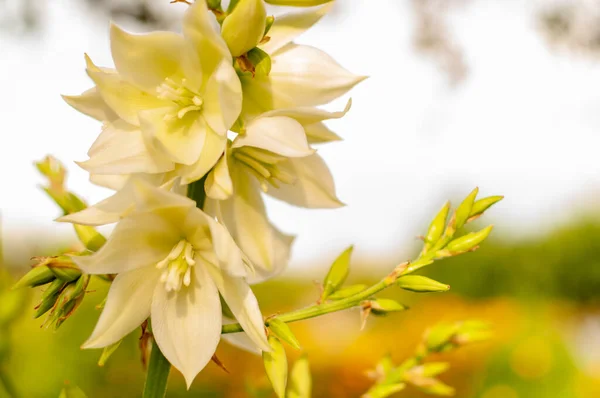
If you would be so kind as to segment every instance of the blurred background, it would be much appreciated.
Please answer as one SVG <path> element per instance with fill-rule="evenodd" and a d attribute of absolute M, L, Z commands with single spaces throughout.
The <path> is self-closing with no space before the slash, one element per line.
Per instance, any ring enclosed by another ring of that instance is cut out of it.
<path fill-rule="evenodd" d="M 330 263 L 348 244 L 355 244 L 352 279 L 361 283 L 375 282 L 398 263 L 414 257 L 420 246 L 416 239 L 447 198 L 456 204 L 476 185 L 484 196 L 501 194 L 507 197 L 478 224 L 495 223 L 493 237 L 478 252 L 434 264 L 422 273 L 453 286 L 450 294 L 420 295 L 394 291 L 387 293 L 412 307 L 409 312 L 370 321 L 361 333 L 359 312 L 350 311 L 292 325 L 311 361 L 315 397 L 357 397 L 371 385 L 365 374 L 387 352 L 398 363 L 411 354 L 425 329 L 437 322 L 476 318 L 490 322 L 496 332 L 493 340 L 443 355 L 453 366 L 441 379 L 457 388 L 457 397 L 508 398 L 588 398 L 600 396 L 600 173 L 600 3 L 595 0 L 384 0 L 372 1 L 338 0 L 332 13 L 297 41 L 324 49 L 349 70 L 371 77 L 352 91 L 353 109 L 345 118 L 329 124 L 345 141 L 320 148 L 336 179 L 339 196 L 349 206 L 336 210 L 305 211 L 269 199 L 269 214 L 283 231 L 298 234 L 289 271 L 280 278 L 255 288 L 266 314 L 310 304 L 319 296 L 313 280 L 321 280 Z M 99 125 L 65 105 L 59 94 L 78 94 L 92 85 L 85 76 L 83 54 L 88 52 L 99 65 L 112 66 L 107 33 L 110 19 L 135 32 L 178 28 L 184 4 L 169 5 L 167 0 L 0 0 L 0 113 L 3 120 L 0 147 L 2 238 L 3 253 L 0 272 L 0 397 L 56 397 L 66 380 L 81 387 L 91 397 L 140 397 L 144 378 L 137 335 L 131 335 L 103 368 L 96 366 L 100 352 L 78 349 L 93 327 L 108 285 L 95 281 L 80 310 L 55 333 L 39 327 L 44 320 L 31 318 L 40 290 L 9 291 L 12 282 L 27 271 L 32 255 L 54 255 L 76 244 L 71 227 L 51 222 L 60 212 L 37 186 L 42 180 L 32 164 L 50 152 L 69 166 L 69 188 L 92 203 L 105 198 L 110 191 L 92 186 L 73 161 L 82 159 L 99 132 Z M 210 363 L 187 395 L 181 375 L 171 375 L 169 396 L 241 397 L 270 395 L 260 359 L 222 344 L 217 352 L 230 374 Z M 420 393 L 409 389 L 397 396 L 418 397 Z M 343 109 L 346 97 L 327 108 Z"/>

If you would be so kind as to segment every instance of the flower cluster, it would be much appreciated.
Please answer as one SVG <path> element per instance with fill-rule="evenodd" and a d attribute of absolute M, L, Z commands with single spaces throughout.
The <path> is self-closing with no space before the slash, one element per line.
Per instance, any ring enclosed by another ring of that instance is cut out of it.
<path fill-rule="evenodd" d="M 213 356 L 221 334 L 223 301 L 256 347 L 270 352 L 261 311 L 249 285 L 279 274 L 287 263 L 293 238 L 277 230 L 267 217 L 262 193 L 307 209 L 341 207 L 330 171 L 312 145 L 339 140 L 338 136 L 326 127 L 325 120 L 343 117 L 350 107 L 334 113 L 317 108 L 347 93 L 364 78 L 348 72 L 321 50 L 292 42 L 327 13 L 331 3 L 279 17 L 268 17 L 263 0 L 233 0 L 227 10 L 221 9 L 220 2 L 197 0 L 185 12 L 182 34 L 161 31 L 137 36 L 111 24 L 110 33 L 114 69 L 96 66 L 86 55 L 87 70 L 95 86 L 79 96 L 63 97 L 73 108 L 102 122 L 102 131 L 88 152 L 89 159 L 78 164 L 90 173 L 91 182 L 117 191 L 101 203 L 59 219 L 73 224 L 92 226 L 117 223 L 107 242 L 96 253 L 72 258 L 85 274 L 116 274 L 97 326 L 84 348 L 100 348 L 116 343 L 150 317 L 155 342 L 170 363 L 183 373 L 189 385 Z"/>

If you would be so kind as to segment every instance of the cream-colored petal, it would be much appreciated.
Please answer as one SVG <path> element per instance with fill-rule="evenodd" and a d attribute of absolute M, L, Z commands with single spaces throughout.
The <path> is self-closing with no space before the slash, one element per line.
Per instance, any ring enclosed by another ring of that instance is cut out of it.
<path fill-rule="evenodd" d="M 169 101 L 160 99 L 153 93 L 149 93 L 140 89 L 127 80 L 123 77 L 116 73 L 107 73 L 94 66 L 93 68 L 88 67 L 87 73 L 96 85 L 98 92 L 109 107 L 121 118 L 133 125 L 139 125 L 138 113 L 144 110 L 162 108 L 171 105 Z"/>
<path fill-rule="evenodd" d="M 260 117 L 286 116 L 295 120 L 303 126 L 307 126 L 330 119 L 338 119 L 343 117 L 350 110 L 352 103 L 351 99 L 349 99 L 343 111 L 336 111 L 332 112 L 313 107 L 302 107 L 287 109 L 279 109 L 266 112 Z"/>
<path fill-rule="evenodd" d="M 245 146 L 249 146 L 264 149 L 286 157 L 302 157 L 312 155 L 315 151 L 309 147 L 304 129 L 298 121 L 286 116 L 272 116 L 270 117 L 259 117 L 248 124 L 245 134 L 238 135 L 232 144 L 232 148 L 237 148 Z"/>
<path fill-rule="evenodd" d="M 124 272 L 158 263 L 166 257 L 181 238 L 180 230 L 168 220 L 156 214 L 148 213 L 134 213 L 119 222 L 102 248 L 97 252 L 88 256 L 74 256 L 73 260 L 84 272 L 91 274 L 114 274 Z"/>
<path fill-rule="evenodd" d="M 120 75 L 140 88 L 150 93 L 154 93 L 157 87 L 168 77 L 180 73 L 180 58 L 185 49 L 185 39 L 177 33 L 162 31 L 145 34 L 131 34 L 123 30 L 115 24 L 111 24 L 110 30 L 111 52 L 117 70 Z"/>
<path fill-rule="evenodd" d="M 199 0 L 189 7 L 184 17 L 183 24 L 183 33 L 185 38 L 192 44 L 197 55 L 197 59 L 201 61 L 201 65 L 202 73 L 206 80 L 220 63 L 223 60 L 231 65 L 233 60 L 225 42 L 215 28 L 216 22 L 213 15 L 208 10 L 205 0 Z M 185 75 L 191 75 L 196 71 L 188 70 Z M 194 62 L 190 62 L 188 66 L 193 66 Z"/>
<path fill-rule="evenodd" d="M 99 121 L 103 122 L 108 121 L 112 121 L 118 118 L 116 114 L 106 103 L 102 98 L 95 87 L 86 91 L 82 94 L 78 96 L 69 96 L 63 95 L 62 97 L 65 101 L 65 102 L 78 111 Z"/>
<path fill-rule="evenodd" d="M 259 46 L 268 53 L 271 54 L 289 43 L 314 25 L 325 15 L 331 10 L 333 3 L 332 2 L 317 8 L 311 8 L 298 12 L 289 13 L 276 17 L 274 22 L 268 34 L 270 40 Z"/>
<path fill-rule="evenodd" d="M 229 230 L 222 224 L 216 221 L 202 212 L 202 214 L 206 217 L 210 231 L 212 244 L 212 250 L 216 258 L 215 264 L 222 270 L 226 272 L 231 276 L 236 277 L 245 277 L 253 272 L 253 266 L 250 261 L 240 249 L 234 240 Z"/>
<path fill-rule="evenodd" d="M 110 175 L 90 174 L 89 180 L 92 184 L 114 190 L 118 190 L 122 188 L 128 180 L 130 176 L 128 175 Z"/>
<path fill-rule="evenodd" d="M 261 355 L 261 351 L 248 336 L 245 332 L 240 332 L 238 333 L 233 333 L 223 334 L 221 337 L 224 341 L 234 346 L 235 347 L 251 353 L 257 355 Z M 223 317 L 223 325 L 238 323 L 236 320 L 227 317 Z"/>
<path fill-rule="evenodd" d="M 218 291 L 212 279 L 203 267 L 195 266 L 192 271 L 194 279 L 189 287 L 183 287 L 180 291 L 168 293 L 162 284 L 157 284 L 151 308 L 151 318 L 154 338 L 161 351 L 173 366 L 183 374 L 189 388 L 195 377 L 206 365 L 211 359 L 214 354 L 220 338 L 222 321 L 221 306 Z"/>
<path fill-rule="evenodd" d="M 217 162 L 225 150 L 227 143 L 227 137 L 219 135 L 207 127 L 207 131 L 205 135 L 201 154 L 197 162 L 189 166 L 182 166 L 178 168 L 177 173 L 181 178 L 181 184 L 189 184 L 202 178 Z"/>
<path fill-rule="evenodd" d="M 197 112 L 190 112 L 182 118 L 165 121 L 164 119 L 165 109 L 141 112 L 140 117 L 141 129 L 149 146 L 162 153 L 174 162 L 186 165 L 191 165 L 197 162 L 201 156 L 208 131 L 206 123 L 202 118 L 198 117 Z"/>
<path fill-rule="evenodd" d="M 207 82 L 203 98 L 203 115 L 206 121 L 217 134 L 224 135 L 234 123 L 237 119 L 241 111 L 242 105 L 242 90 L 240 81 L 231 63 L 223 60 Z"/>
<path fill-rule="evenodd" d="M 106 126 L 92 147 L 89 152 L 90 160 L 78 163 L 82 168 L 93 174 L 106 174 L 113 175 L 117 174 L 150 173 L 150 174 L 167 172 L 175 168 L 175 164 L 161 154 L 147 147 L 142 133 L 140 129 L 122 120 L 118 120 Z"/>
<path fill-rule="evenodd" d="M 325 104 L 345 94 L 366 77 L 354 75 L 340 66 L 327 54 L 313 47 L 293 44 L 288 44 L 272 56 L 272 67 L 270 75 L 266 77 L 257 76 L 253 79 L 246 77 L 242 77 L 242 84 L 245 97 L 244 110 L 250 112 L 255 109 L 266 111 L 274 109 L 317 106 Z"/>
<path fill-rule="evenodd" d="M 233 191 L 233 184 L 229 173 L 228 162 L 228 157 L 225 153 L 208 175 L 205 182 L 205 190 L 208 197 L 219 200 L 224 200 L 230 197 Z"/>
<path fill-rule="evenodd" d="M 302 158 L 292 158 L 288 160 L 290 168 L 297 178 L 294 184 L 281 184 L 280 188 L 270 187 L 267 193 L 271 196 L 297 206 L 308 208 L 337 208 L 344 205 L 337 197 L 335 193 L 335 187 L 333 178 L 326 164 L 318 154 L 314 154 L 310 156 Z"/>
<path fill-rule="evenodd" d="M 155 212 L 160 209 L 179 208 L 196 208 L 196 203 L 185 196 L 169 191 L 169 184 L 159 187 L 146 180 L 138 178 L 132 178 L 130 183 L 131 187 L 132 197 L 136 210 L 142 212 Z"/>
<path fill-rule="evenodd" d="M 152 266 L 121 273 L 112 282 L 103 311 L 91 336 L 82 346 L 82 348 L 100 348 L 105 347 L 118 341 L 141 325 L 149 316 L 154 291 L 160 275 L 160 271 Z"/>
<path fill-rule="evenodd" d="M 343 139 L 327 127 L 323 122 L 318 122 L 320 123 L 316 123 L 304 126 L 307 137 L 309 144 L 318 144 L 332 142 L 336 141 L 340 141 Z"/>
<path fill-rule="evenodd" d="M 273 258 L 273 264 L 268 267 L 261 266 L 260 264 L 255 263 L 255 272 L 247 277 L 248 284 L 257 284 L 273 278 L 282 273 L 288 266 L 291 253 L 291 247 L 295 238 L 294 236 L 284 234 L 273 225 L 271 223 L 274 255 Z"/>
<path fill-rule="evenodd" d="M 210 274 L 221 295 L 244 330 L 257 347 L 264 351 L 271 351 L 270 347 L 267 341 L 263 318 L 256 298 L 246 281 L 242 278 L 229 276 L 217 267 L 209 263 L 205 263 L 204 265 Z"/>

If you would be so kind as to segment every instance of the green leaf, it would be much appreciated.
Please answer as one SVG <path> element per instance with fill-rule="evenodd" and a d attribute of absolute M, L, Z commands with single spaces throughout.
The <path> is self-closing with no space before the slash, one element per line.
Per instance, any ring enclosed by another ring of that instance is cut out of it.
<path fill-rule="evenodd" d="M 267 352 L 263 351 L 262 356 L 265 369 L 268 377 L 278 398 L 285 398 L 285 393 L 288 374 L 288 367 L 285 349 L 277 337 L 270 335 L 268 340 L 272 350 L 271 352 Z"/>
<path fill-rule="evenodd" d="M 277 318 L 273 318 L 268 321 L 268 326 L 272 333 L 276 335 L 280 339 L 284 341 L 294 348 L 297 349 L 301 349 L 300 343 L 295 336 L 288 325 L 284 322 Z"/>
<path fill-rule="evenodd" d="M 352 245 L 339 255 L 330 268 L 328 273 L 325 278 L 323 284 L 323 292 L 321 296 L 321 302 L 328 298 L 331 294 L 339 289 L 345 281 L 349 273 L 350 260 L 353 249 Z"/>
<path fill-rule="evenodd" d="M 306 355 L 302 355 L 294 364 L 290 376 L 290 386 L 288 392 L 287 398 L 311 398 L 312 382 L 308 358 Z"/>

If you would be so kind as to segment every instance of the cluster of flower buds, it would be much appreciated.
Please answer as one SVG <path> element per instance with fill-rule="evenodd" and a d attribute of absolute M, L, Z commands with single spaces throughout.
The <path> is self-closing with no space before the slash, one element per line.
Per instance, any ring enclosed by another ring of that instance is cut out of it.
<path fill-rule="evenodd" d="M 428 394 L 440 396 L 450 396 L 454 394 L 454 389 L 441 381 L 436 377 L 449 369 L 449 364 L 445 362 L 424 362 L 431 354 L 450 351 L 470 343 L 484 341 L 490 338 L 491 333 L 487 322 L 471 321 L 438 324 L 427 331 L 412 357 L 407 359 L 399 365 L 395 365 L 389 355 L 383 358 L 377 365 L 375 369 L 367 374 L 375 381 L 375 385 L 364 394 L 362 398 L 384 398 L 404 389 L 409 384 Z"/>

